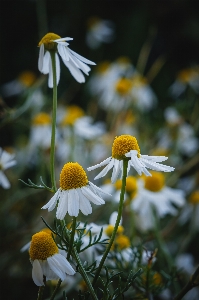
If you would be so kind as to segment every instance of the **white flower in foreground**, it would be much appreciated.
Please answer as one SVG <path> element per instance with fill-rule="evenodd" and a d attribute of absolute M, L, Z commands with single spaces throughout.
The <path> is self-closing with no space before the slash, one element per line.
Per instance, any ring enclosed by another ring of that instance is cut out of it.
<path fill-rule="evenodd" d="M 112 157 L 108 158 L 102 162 L 94 166 L 87 168 L 89 172 L 90 171 L 95 169 L 99 167 L 107 165 L 94 179 L 100 178 L 106 175 L 109 170 L 113 168 L 113 171 L 111 179 L 112 183 L 116 181 L 118 176 L 122 175 L 123 163 L 123 159 L 128 159 L 128 167 L 127 174 L 132 166 L 135 169 L 139 175 L 144 174 L 147 176 L 151 176 L 147 168 L 158 171 L 169 172 L 173 171 L 175 168 L 158 163 L 167 160 L 167 157 L 163 156 L 155 156 L 141 155 L 139 146 L 135 137 L 128 135 L 122 135 L 115 138 L 112 148 Z"/>
<path fill-rule="evenodd" d="M 31 242 L 29 252 L 31 262 L 33 267 L 32 272 L 32 276 L 34 283 L 38 286 L 44 285 L 43 276 L 46 276 L 46 281 L 60 278 L 63 282 L 66 278 L 66 274 L 70 275 L 74 275 L 75 271 L 67 260 L 63 255 L 59 253 L 59 250 L 51 235 L 43 231 L 33 234 Z"/>
<path fill-rule="evenodd" d="M 48 209 L 48 211 L 52 211 L 55 207 L 59 199 L 59 202 L 56 214 L 57 219 L 63 220 L 67 212 L 68 212 L 70 216 L 74 216 L 77 217 L 80 209 L 84 215 L 92 214 L 92 208 L 90 202 L 92 202 L 97 205 L 105 204 L 105 201 L 101 198 L 101 194 L 108 194 L 89 181 L 85 172 L 81 165 L 77 163 L 68 162 L 70 163 L 65 164 L 60 174 L 60 187 L 58 190 L 48 203 L 41 208 L 44 209 Z"/>
<path fill-rule="evenodd" d="M 68 48 L 69 43 L 65 42 L 73 39 L 69 37 L 62 38 L 58 35 L 53 33 L 48 33 L 43 37 L 39 43 L 40 50 L 39 54 L 38 67 L 39 71 L 44 74 L 49 74 L 48 85 L 51 89 L 53 86 L 53 75 L 51 57 L 50 52 L 55 52 L 56 74 L 57 85 L 60 79 L 60 64 L 59 57 L 57 53 L 58 52 L 62 59 L 64 64 L 69 70 L 73 77 L 80 83 L 86 82 L 84 76 L 82 72 L 89 76 L 90 67 L 86 64 L 95 65 L 95 63 L 85 58 Z"/>
<path fill-rule="evenodd" d="M 10 184 L 7 178 L 3 172 L 5 170 L 15 165 L 16 165 L 16 160 L 14 160 L 15 155 L 2 150 L 2 148 L 0 148 L 0 185 L 5 189 L 6 189 L 10 188 Z"/>
<path fill-rule="evenodd" d="M 179 189 L 175 189 L 165 186 L 165 179 L 163 174 L 156 172 L 152 171 L 152 177 L 143 176 L 142 178 L 138 180 L 138 187 L 137 194 L 131 203 L 131 209 L 136 212 L 135 220 L 139 229 L 143 231 L 148 230 L 154 228 L 155 224 L 154 219 L 154 214 L 153 209 L 159 218 L 163 218 L 168 214 L 173 216 L 177 215 L 178 211 L 176 207 L 181 207 L 186 203 L 184 192 Z"/>

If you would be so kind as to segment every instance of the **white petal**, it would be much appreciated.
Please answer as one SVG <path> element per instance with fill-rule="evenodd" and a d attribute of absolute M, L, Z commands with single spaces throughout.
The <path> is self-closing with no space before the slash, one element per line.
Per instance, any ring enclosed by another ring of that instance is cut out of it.
<path fill-rule="evenodd" d="M 82 187 L 81 190 L 85 197 L 90 201 L 97 205 L 100 205 L 105 203 L 105 201 L 101 198 L 95 194 L 87 187 Z"/>
<path fill-rule="evenodd" d="M 90 171 L 102 166 L 106 165 L 111 161 L 112 157 L 110 157 L 106 159 L 100 163 L 93 166 L 87 168 L 88 171 Z"/>
<path fill-rule="evenodd" d="M 54 40 L 54 42 L 67 41 L 73 40 L 73 38 L 67 37 L 63 38 L 62 38 Z"/>
<path fill-rule="evenodd" d="M 43 43 L 40 47 L 39 53 L 38 66 L 39 71 L 42 72 L 43 66 L 44 52 L 44 45 Z"/>
<path fill-rule="evenodd" d="M 114 225 L 115 225 L 118 215 L 118 212 L 113 212 L 111 215 L 109 220 L 109 224 Z M 120 221 L 120 226 L 122 222 L 122 218 Z"/>
<path fill-rule="evenodd" d="M 49 88 L 53 88 L 53 75 L 52 62 L 50 58 L 49 63 L 49 73 L 48 82 L 48 86 Z"/>
<path fill-rule="evenodd" d="M 47 258 L 47 261 L 51 270 L 59 277 L 57 278 L 60 278 L 63 282 L 66 278 L 66 276 L 65 272 L 63 272 L 60 268 L 60 266 L 54 258 L 55 255 L 52 256 Z"/>
<path fill-rule="evenodd" d="M 112 159 L 108 165 L 94 178 L 94 180 L 98 179 L 106 175 L 108 172 L 113 166 L 115 162 L 115 159 Z"/>
<path fill-rule="evenodd" d="M 168 172 L 174 171 L 175 168 L 161 164 L 151 161 L 150 161 L 146 159 L 140 158 L 147 168 L 151 168 L 150 169 L 159 171 Z"/>
<path fill-rule="evenodd" d="M 42 269 L 38 260 L 36 260 L 38 259 L 34 260 L 32 266 L 33 266 L 32 271 L 32 276 L 34 283 L 38 286 L 42 286 L 44 285 L 43 280 L 43 274 Z"/>
<path fill-rule="evenodd" d="M 168 157 L 162 156 L 152 156 L 144 155 L 140 155 L 142 159 L 143 158 L 149 160 L 155 161 L 156 162 L 160 162 L 164 161 L 168 159 Z"/>
<path fill-rule="evenodd" d="M 120 161 L 115 159 L 114 168 L 113 166 L 113 171 L 111 179 L 111 182 L 114 183 L 116 182 L 117 178 L 119 175 L 119 174 L 122 170 L 121 166 Z"/>
<path fill-rule="evenodd" d="M 3 169 L 7 169 L 17 164 L 16 160 L 12 160 L 12 161 L 7 162 L 3 165 Z"/>
<path fill-rule="evenodd" d="M 50 267 L 50 269 L 52 265 L 54 269 L 54 272 L 58 275 L 57 271 L 56 273 L 55 270 L 55 269 L 59 271 L 59 270 L 64 273 L 67 273 L 69 275 L 74 275 L 75 273 L 74 269 L 72 267 L 65 257 L 63 255 L 59 254 L 56 254 L 48 258 L 47 259 L 48 262 Z"/>
<path fill-rule="evenodd" d="M 58 45 L 58 52 L 60 55 L 63 61 L 69 61 L 69 57 L 68 52 L 66 47 L 59 44 Z"/>
<path fill-rule="evenodd" d="M 59 189 L 45 206 L 44 204 L 44 206 L 40 209 L 45 209 L 50 208 L 55 204 L 56 205 L 59 195 Z M 53 209 L 48 210 L 50 211 Z"/>
<path fill-rule="evenodd" d="M 56 213 L 57 220 L 58 219 L 63 220 L 68 210 L 68 191 L 63 191 L 60 193 L 60 197 L 58 207 Z"/>
<path fill-rule="evenodd" d="M 57 52 L 55 55 L 56 69 L 56 81 L 57 85 L 58 85 L 60 78 L 60 62 Z"/>
<path fill-rule="evenodd" d="M 74 191 L 76 190 L 72 189 L 70 191 L 69 189 L 68 202 L 68 212 L 70 216 L 73 216 L 77 217 L 79 212 L 79 195 Z"/>
<path fill-rule="evenodd" d="M 77 82 L 81 83 L 85 82 L 85 80 L 84 76 L 80 70 L 79 71 L 78 67 L 76 67 L 74 63 L 70 61 L 63 61 L 66 66 L 69 70 L 71 74 L 76 80 Z"/>
<path fill-rule="evenodd" d="M 81 191 L 81 189 L 77 189 L 77 192 L 79 195 L 80 202 L 79 203 L 80 209 L 84 215 L 87 215 L 92 213 L 92 207 L 89 201 L 84 195 Z"/>
<path fill-rule="evenodd" d="M 43 66 L 41 72 L 44 74 L 48 74 L 49 72 L 49 65 L 51 60 L 50 55 L 51 54 L 47 51 L 44 56 L 43 59 Z"/>
<path fill-rule="evenodd" d="M 11 186 L 10 183 L 5 175 L 1 170 L 0 172 L 0 185 L 5 189 L 11 188 L 9 187 Z"/>
<path fill-rule="evenodd" d="M 109 193 L 104 191 L 100 188 L 96 186 L 96 185 L 89 181 L 89 184 L 94 188 L 92 189 L 96 190 L 101 193 L 106 195 L 113 196 Z"/>
<path fill-rule="evenodd" d="M 69 48 L 68 49 L 72 54 L 73 55 L 78 59 L 82 61 L 87 64 L 96 65 L 95 63 L 89 60 L 78 54 Z"/>

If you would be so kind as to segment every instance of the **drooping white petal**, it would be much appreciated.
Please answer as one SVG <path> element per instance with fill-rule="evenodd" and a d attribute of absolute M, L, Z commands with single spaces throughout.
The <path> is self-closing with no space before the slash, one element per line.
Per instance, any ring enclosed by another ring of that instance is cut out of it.
<path fill-rule="evenodd" d="M 7 178 L 1 170 L 0 172 L 0 185 L 5 189 L 6 189 L 10 188 L 10 183 Z"/>
<path fill-rule="evenodd" d="M 44 52 L 44 45 L 43 43 L 40 47 L 39 53 L 38 66 L 39 71 L 42 72 L 43 66 Z"/>
<path fill-rule="evenodd" d="M 68 49 L 72 55 L 73 55 L 78 59 L 87 64 L 93 65 L 97 65 L 95 63 L 89 60 L 78 54 L 69 48 Z"/>
<path fill-rule="evenodd" d="M 152 156 L 144 155 L 140 155 L 142 159 L 143 158 L 149 160 L 155 161 L 156 162 L 160 162 L 164 161 L 168 159 L 168 157 L 162 156 Z"/>
<path fill-rule="evenodd" d="M 53 75 L 52 62 L 50 58 L 49 63 L 49 73 L 48 82 L 48 86 L 49 88 L 53 88 Z"/>
<path fill-rule="evenodd" d="M 89 201 L 84 195 L 81 191 L 81 189 L 77 189 L 77 193 L 79 194 L 79 198 L 80 200 L 79 205 L 80 209 L 84 215 L 87 215 L 92 213 L 92 207 Z"/>
<path fill-rule="evenodd" d="M 55 57 L 56 69 L 56 81 L 57 85 L 58 85 L 60 78 L 60 61 L 57 53 L 55 53 Z"/>
<path fill-rule="evenodd" d="M 94 178 L 94 180 L 98 179 L 106 175 L 110 169 L 114 166 L 115 160 L 116 159 L 112 159 L 108 165 Z"/>
<path fill-rule="evenodd" d="M 48 263 L 50 260 L 50 264 L 53 260 L 57 265 L 57 267 L 59 267 L 61 271 L 68 274 L 69 275 L 74 275 L 75 273 L 74 269 L 72 267 L 68 261 L 63 255 L 60 254 L 56 254 L 48 258 L 47 259 Z"/>
<path fill-rule="evenodd" d="M 57 209 L 56 214 L 57 219 L 63 220 L 68 210 L 68 196 L 69 192 L 67 191 L 63 191 L 60 193 L 60 197 L 59 202 Z"/>
<path fill-rule="evenodd" d="M 122 170 L 122 165 L 121 167 L 120 161 L 115 159 L 115 161 L 112 174 L 111 181 L 113 183 L 115 183 L 118 177 Z"/>
<path fill-rule="evenodd" d="M 51 270 L 55 273 L 58 277 L 59 278 L 63 281 L 66 279 L 66 275 L 65 272 L 64 272 L 60 269 L 60 265 L 59 265 L 54 257 L 56 256 L 54 255 L 52 256 L 47 258 L 47 261 Z"/>
<path fill-rule="evenodd" d="M 94 190 L 98 191 L 98 192 L 109 196 L 113 196 L 109 193 L 104 191 L 100 188 L 96 186 L 96 185 L 89 181 L 89 185 L 91 185 L 92 186 Z"/>
<path fill-rule="evenodd" d="M 69 58 L 68 51 L 67 51 L 65 46 L 58 44 L 58 48 L 57 46 L 58 50 L 58 52 L 60 55 L 63 61 L 69 61 Z"/>
<path fill-rule="evenodd" d="M 50 200 L 47 204 L 46 204 L 40 209 L 48 209 L 50 212 L 52 210 L 52 206 L 54 206 L 54 203 L 56 205 L 59 195 L 59 189 Z"/>
<path fill-rule="evenodd" d="M 47 51 L 44 56 L 43 59 L 43 66 L 41 72 L 41 73 L 46 74 L 50 73 L 49 72 L 49 68 L 51 59 L 50 57 L 50 53 Z"/>
<path fill-rule="evenodd" d="M 150 161 L 146 159 L 140 158 L 140 159 L 144 164 L 147 167 L 153 170 L 161 171 L 165 172 L 169 172 L 174 171 L 175 168 L 161 164 L 157 163 L 153 161 Z"/>
<path fill-rule="evenodd" d="M 43 280 L 43 274 L 41 266 L 38 260 L 36 260 L 38 259 L 34 260 L 32 266 L 33 266 L 32 271 L 32 276 L 34 283 L 38 286 L 42 286 L 44 285 Z"/>
<path fill-rule="evenodd" d="M 65 61 L 63 60 L 64 63 L 69 70 L 71 74 L 76 80 L 77 82 L 81 83 L 85 82 L 85 80 L 84 76 L 80 70 L 75 65 L 72 61 Z"/>
<path fill-rule="evenodd" d="M 9 161 L 4 164 L 3 167 L 4 170 L 9 168 L 17 164 L 16 160 L 11 160 L 13 161 Z"/>
<path fill-rule="evenodd" d="M 97 205 L 100 205 L 105 203 L 105 201 L 101 198 L 92 192 L 88 187 L 85 186 L 81 188 L 81 190 L 85 197 L 90 201 Z"/>
<path fill-rule="evenodd" d="M 79 212 L 79 196 L 75 191 L 75 189 L 71 189 L 69 190 L 68 199 L 68 212 L 70 216 L 74 216 L 77 217 Z"/>
<path fill-rule="evenodd" d="M 66 37 L 62 38 L 54 40 L 54 42 L 68 41 L 72 40 L 74 39 L 69 37 Z"/>
<path fill-rule="evenodd" d="M 112 157 L 109 157 L 100 163 L 93 166 L 87 168 L 88 171 L 90 171 L 102 166 L 106 165 L 111 161 Z"/>

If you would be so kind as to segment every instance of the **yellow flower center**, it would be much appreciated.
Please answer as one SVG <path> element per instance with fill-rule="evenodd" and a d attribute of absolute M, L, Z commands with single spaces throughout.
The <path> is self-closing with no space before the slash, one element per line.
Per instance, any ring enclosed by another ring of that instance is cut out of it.
<path fill-rule="evenodd" d="M 87 185 L 88 183 L 88 179 L 86 173 L 82 167 L 82 166 L 77 163 L 78 162 L 74 163 L 70 162 L 66 164 L 65 164 L 60 174 L 60 185 L 61 189 L 66 190 L 78 188 L 80 188 Z"/>
<path fill-rule="evenodd" d="M 137 183 L 136 178 L 132 176 L 128 176 L 126 179 L 126 192 L 130 194 L 136 192 L 137 190 Z M 120 179 L 116 181 L 115 186 L 117 190 L 121 190 L 122 184 L 122 179 L 121 181 Z"/>
<path fill-rule="evenodd" d="M 158 172 L 152 171 L 151 172 L 152 176 L 143 176 L 144 181 L 145 183 L 144 187 L 149 190 L 153 192 L 157 192 L 161 190 L 164 187 L 165 183 L 165 179 L 163 174 Z"/>
<path fill-rule="evenodd" d="M 129 58 L 125 56 L 122 56 L 118 58 L 117 61 L 119 64 L 128 65 L 130 65 L 130 59 Z"/>
<path fill-rule="evenodd" d="M 109 61 L 105 61 L 101 63 L 97 66 L 97 68 L 96 69 L 98 73 L 103 74 L 108 70 L 110 66 L 110 62 Z"/>
<path fill-rule="evenodd" d="M 153 282 L 153 284 L 157 285 L 161 285 L 163 281 L 162 278 L 162 276 L 160 275 L 161 274 L 156 272 L 153 276 L 152 280 Z"/>
<path fill-rule="evenodd" d="M 33 72 L 29 71 L 25 71 L 23 72 L 18 76 L 18 80 L 24 85 L 28 87 L 32 85 L 35 81 L 36 80 L 36 76 Z"/>
<path fill-rule="evenodd" d="M 118 80 L 115 86 L 117 93 L 121 95 L 122 96 L 127 95 L 129 92 L 132 86 L 132 81 L 130 79 L 124 78 L 122 78 Z"/>
<path fill-rule="evenodd" d="M 79 107 L 75 105 L 71 105 L 73 106 L 68 107 L 67 112 L 62 121 L 62 125 L 73 125 L 77 119 L 83 116 L 84 116 L 84 111 Z"/>
<path fill-rule="evenodd" d="M 120 136 L 115 138 L 112 148 L 112 157 L 117 159 L 120 160 L 126 158 L 125 155 L 127 153 L 131 150 L 137 150 L 138 152 L 138 158 L 140 155 L 140 149 L 136 138 L 132 136 L 128 135 L 122 135 Z"/>
<path fill-rule="evenodd" d="M 107 235 L 107 236 L 111 237 L 112 234 L 114 229 L 114 225 L 109 224 L 106 228 L 105 231 L 105 232 Z M 119 234 L 119 235 L 123 233 L 124 229 L 124 227 L 120 225 L 119 225 L 117 230 L 117 234 Z"/>
<path fill-rule="evenodd" d="M 41 260 L 45 260 L 49 257 L 54 255 L 54 254 L 58 253 L 58 248 L 51 235 L 50 234 L 43 231 L 42 231 L 38 233 L 37 233 L 32 236 L 31 244 L 30 246 L 29 253 L 31 260 L 35 260 L 36 259 Z"/>
<path fill-rule="evenodd" d="M 40 113 L 38 114 L 34 117 L 32 121 L 33 125 L 47 125 L 51 123 L 51 117 L 46 113 Z"/>
<path fill-rule="evenodd" d="M 193 69 L 185 69 L 181 71 L 180 71 L 177 76 L 177 79 L 183 83 L 189 83 L 190 80 L 198 75 L 196 71 Z"/>
<path fill-rule="evenodd" d="M 114 245 L 115 246 L 120 250 L 126 249 L 126 248 L 130 247 L 130 239 L 125 235 L 118 235 L 115 240 Z"/>
<path fill-rule="evenodd" d="M 53 33 L 47 33 L 41 40 L 38 45 L 40 47 L 43 43 L 45 48 L 45 49 L 50 51 L 51 50 L 57 50 L 57 43 L 54 42 L 54 40 L 62 38 L 58 35 Z"/>
<path fill-rule="evenodd" d="M 199 191 L 195 191 L 193 192 L 192 192 L 189 198 L 189 202 L 194 205 L 199 204 Z"/>

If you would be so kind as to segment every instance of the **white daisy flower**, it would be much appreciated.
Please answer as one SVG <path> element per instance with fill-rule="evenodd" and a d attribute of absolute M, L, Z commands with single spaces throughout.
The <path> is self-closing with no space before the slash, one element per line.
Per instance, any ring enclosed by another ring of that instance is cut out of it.
<path fill-rule="evenodd" d="M 6 189 L 10 188 L 10 183 L 5 175 L 3 171 L 15 165 L 16 165 L 16 160 L 14 160 L 15 155 L 13 154 L 8 153 L 7 151 L 3 151 L 1 147 L 0 149 L 0 185 L 5 189 Z"/>
<path fill-rule="evenodd" d="M 144 174 L 147 176 L 151 176 L 147 168 L 158 171 L 169 172 L 173 171 L 175 168 L 158 163 L 167 160 L 167 157 L 163 156 L 155 156 L 141 155 L 139 146 L 135 137 L 128 135 L 122 135 L 115 138 L 112 148 L 112 156 L 106 159 L 100 163 L 94 166 L 87 168 L 89 172 L 90 171 L 95 169 L 99 167 L 107 165 L 94 179 L 100 178 L 106 175 L 109 170 L 113 168 L 113 171 L 111 179 L 112 183 L 116 181 L 118 176 L 122 174 L 123 164 L 123 159 L 128 159 L 128 167 L 127 174 L 132 166 L 135 169 L 139 175 Z"/>
<path fill-rule="evenodd" d="M 65 256 L 60 253 L 58 248 L 51 235 L 43 231 L 35 234 L 32 237 L 29 251 L 30 259 L 33 267 L 32 272 L 32 276 L 34 283 L 38 286 L 43 286 L 44 284 L 43 280 L 43 276 L 45 276 L 47 281 L 60 278 L 63 282 L 66 278 L 66 274 L 70 275 L 74 275 L 75 271 L 65 257 Z"/>
<path fill-rule="evenodd" d="M 48 33 L 43 37 L 39 43 L 40 50 L 39 54 L 38 67 L 39 71 L 44 74 L 49 74 L 48 85 L 51 89 L 53 86 L 53 79 L 52 64 L 51 59 L 50 52 L 55 51 L 56 71 L 56 79 L 58 85 L 60 78 L 60 64 L 59 57 L 57 53 L 58 52 L 62 59 L 64 64 L 69 70 L 73 77 L 80 83 L 86 82 L 84 76 L 82 72 L 87 75 L 91 68 L 86 64 L 95 65 L 95 63 L 85 58 L 68 48 L 69 43 L 65 42 L 73 39 L 69 37 L 62 38 L 56 34 L 52 33 Z"/>
<path fill-rule="evenodd" d="M 92 202 L 97 205 L 105 204 L 105 201 L 101 198 L 101 194 L 108 194 L 89 181 L 85 172 L 81 165 L 77 163 L 68 162 L 70 163 L 65 164 L 60 174 L 60 187 L 58 190 L 48 203 L 41 208 L 44 209 L 48 209 L 48 211 L 52 211 L 55 207 L 59 199 L 59 203 L 57 209 L 56 215 L 57 219 L 63 220 L 67 212 L 68 212 L 70 216 L 74 216 L 77 217 L 80 209 L 84 215 L 92 214 L 92 208 L 90 202 Z"/>
<path fill-rule="evenodd" d="M 138 189 L 137 194 L 131 203 L 131 209 L 137 213 L 135 220 L 137 225 L 140 230 L 145 231 L 154 228 L 155 224 L 154 219 L 153 208 L 156 213 L 158 218 L 162 218 L 169 214 L 175 216 L 178 212 L 177 207 L 181 207 L 186 203 L 184 192 L 179 189 L 175 189 L 165 186 L 165 179 L 163 174 L 156 172 L 152 171 L 152 177 L 143 176 L 142 179 L 138 179 Z"/>

